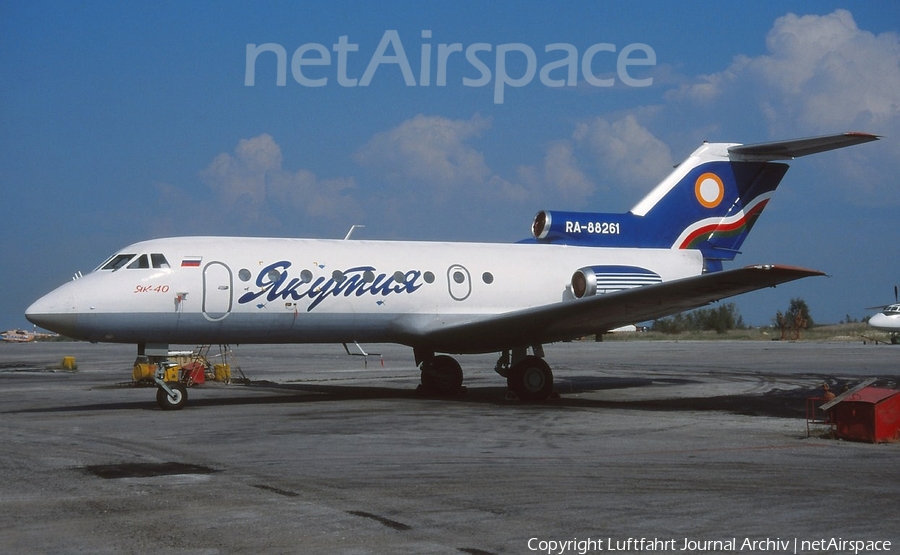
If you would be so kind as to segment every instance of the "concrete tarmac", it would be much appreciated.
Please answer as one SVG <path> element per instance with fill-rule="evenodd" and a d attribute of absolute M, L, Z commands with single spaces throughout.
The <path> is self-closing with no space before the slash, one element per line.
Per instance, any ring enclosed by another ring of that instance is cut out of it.
<path fill-rule="evenodd" d="M 423 554 L 560 553 L 751 553 L 866 553 L 900 551 L 900 445 L 855 443 L 824 438 L 819 427 L 808 437 L 803 401 L 827 381 L 837 388 L 874 376 L 882 386 L 900 388 L 900 348 L 850 343 L 628 341 L 547 345 L 546 358 L 555 371 L 558 399 L 528 405 L 506 398 L 505 380 L 492 371 L 496 355 L 461 356 L 467 394 L 451 399 L 427 399 L 415 394 L 419 380 L 410 349 L 387 345 L 364 346 L 382 356 L 348 357 L 340 345 L 237 346 L 234 361 L 252 381 L 247 385 L 208 384 L 191 388 L 186 409 L 168 413 L 155 406 L 155 388 L 129 386 L 135 346 L 74 343 L 0 344 L 0 553 L 190 553 L 416 553 Z M 64 356 L 76 357 L 77 372 L 56 371 Z"/>

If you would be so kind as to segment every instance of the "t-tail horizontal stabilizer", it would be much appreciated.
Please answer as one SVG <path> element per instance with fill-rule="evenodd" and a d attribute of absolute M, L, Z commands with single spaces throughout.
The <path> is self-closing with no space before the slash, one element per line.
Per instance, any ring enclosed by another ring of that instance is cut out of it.
<path fill-rule="evenodd" d="M 853 132 L 776 142 L 732 146 L 728 150 L 731 159 L 737 161 L 761 161 L 790 160 L 794 158 L 827 151 L 856 145 L 878 140 L 879 136 L 867 133 Z"/>

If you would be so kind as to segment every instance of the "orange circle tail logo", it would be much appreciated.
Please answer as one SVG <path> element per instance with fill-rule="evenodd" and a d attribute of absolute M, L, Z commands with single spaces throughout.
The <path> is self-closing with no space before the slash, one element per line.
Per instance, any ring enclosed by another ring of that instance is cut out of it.
<path fill-rule="evenodd" d="M 707 208 L 715 208 L 720 204 L 724 197 L 724 186 L 720 177 L 713 173 L 704 173 L 698 177 L 695 183 L 695 194 L 698 201 L 702 205 Z"/>

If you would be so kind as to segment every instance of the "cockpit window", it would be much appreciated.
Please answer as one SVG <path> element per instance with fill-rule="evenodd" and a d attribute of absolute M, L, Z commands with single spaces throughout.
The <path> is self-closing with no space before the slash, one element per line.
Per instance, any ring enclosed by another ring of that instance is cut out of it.
<path fill-rule="evenodd" d="M 128 269 L 146 269 L 150 267 L 149 265 L 148 258 L 146 254 L 141 255 L 130 264 L 128 265 Z"/>
<path fill-rule="evenodd" d="M 113 271 L 117 270 L 121 268 L 131 260 L 135 255 L 133 254 L 119 254 L 114 256 L 106 263 L 99 269 L 104 270 L 109 270 Z"/>
<path fill-rule="evenodd" d="M 106 270 L 115 271 L 127 266 L 127 269 L 147 269 L 151 268 L 162 269 L 168 269 L 171 267 L 164 255 L 160 253 L 144 254 L 139 255 L 122 253 L 114 255 L 110 258 L 97 269 L 102 270 Z"/>
<path fill-rule="evenodd" d="M 151 256 L 152 268 L 171 268 L 167 260 L 163 254 L 157 253 L 153 253 L 149 256 Z"/>

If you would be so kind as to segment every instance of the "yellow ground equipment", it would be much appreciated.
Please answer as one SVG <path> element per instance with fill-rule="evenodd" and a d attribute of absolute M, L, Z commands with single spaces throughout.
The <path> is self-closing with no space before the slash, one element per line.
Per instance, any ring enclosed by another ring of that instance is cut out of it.
<path fill-rule="evenodd" d="M 221 364 L 216 364 L 214 367 L 214 371 L 215 381 L 219 382 L 230 383 L 231 381 L 231 371 L 230 364 L 225 363 Z"/>

